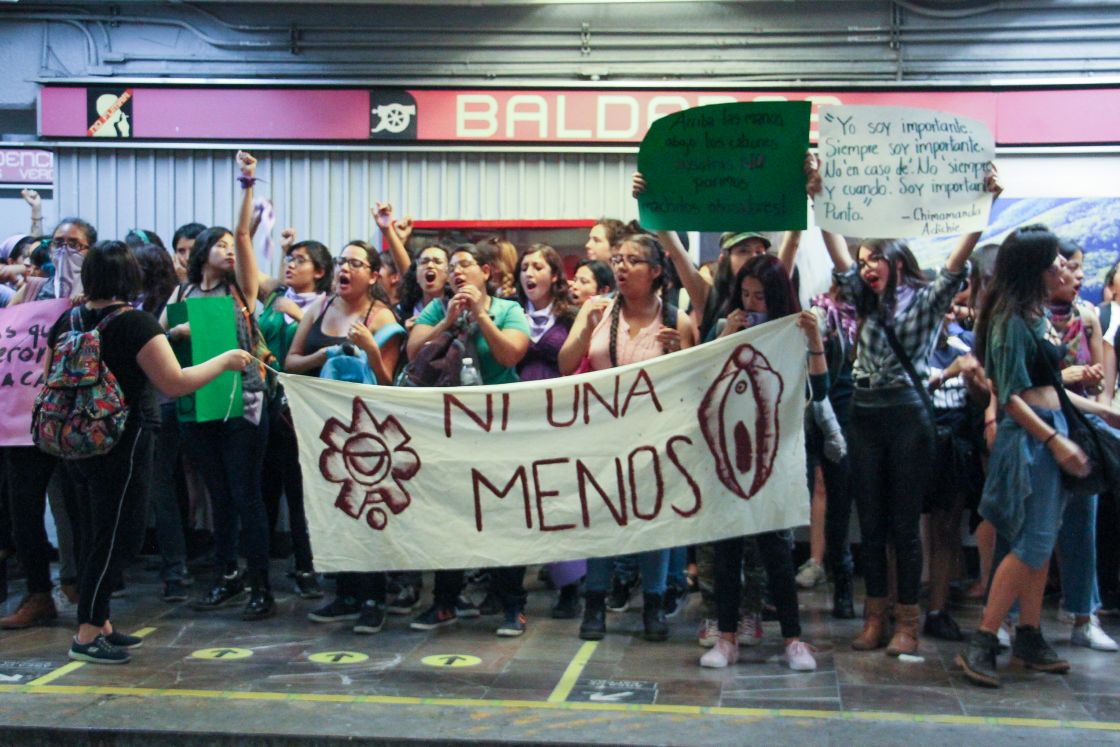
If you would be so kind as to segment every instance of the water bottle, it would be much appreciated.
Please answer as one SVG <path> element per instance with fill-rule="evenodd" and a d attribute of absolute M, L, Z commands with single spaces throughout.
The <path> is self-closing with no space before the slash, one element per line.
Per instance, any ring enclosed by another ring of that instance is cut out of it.
<path fill-rule="evenodd" d="M 482 385 L 483 383 L 481 376 L 474 364 L 472 357 L 463 357 L 460 375 L 460 386 L 469 386 Z"/>

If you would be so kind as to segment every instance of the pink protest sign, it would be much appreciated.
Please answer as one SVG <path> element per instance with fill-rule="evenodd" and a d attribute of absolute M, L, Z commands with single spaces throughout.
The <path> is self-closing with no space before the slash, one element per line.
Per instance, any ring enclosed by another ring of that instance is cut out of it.
<path fill-rule="evenodd" d="M 33 404 L 41 385 L 47 350 L 48 332 L 60 315 L 70 308 L 69 299 L 61 299 L 22 304 L 0 310 L 0 446 L 31 446 L 30 428 Z"/>

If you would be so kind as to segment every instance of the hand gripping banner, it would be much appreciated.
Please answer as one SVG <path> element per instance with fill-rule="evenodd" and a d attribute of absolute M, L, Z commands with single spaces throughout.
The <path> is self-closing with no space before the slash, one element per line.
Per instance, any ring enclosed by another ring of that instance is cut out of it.
<path fill-rule="evenodd" d="M 808 524 L 809 512 L 803 430 L 807 380 L 805 339 L 792 316 L 700 346 L 632 365 L 570 377 L 511 385 L 422 389 L 369 386 L 282 374 L 298 437 L 307 518 L 317 569 L 324 571 L 371 571 L 445 569 L 529 564 L 605 556 L 692 544 Z"/>

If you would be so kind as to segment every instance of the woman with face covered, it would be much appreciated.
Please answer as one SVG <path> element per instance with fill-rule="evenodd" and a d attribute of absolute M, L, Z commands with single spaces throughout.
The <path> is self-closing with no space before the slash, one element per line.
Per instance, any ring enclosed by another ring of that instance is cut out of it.
<path fill-rule="evenodd" d="M 896 240 L 862 240 L 854 263 L 843 236 L 822 230 L 842 300 L 855 304 L 859 320 L 850 429 L 850 454 L 853 479 L 860 481 L 856 501 L 860 524 L 867 595 L 863 630 L 851 645 L 857 650 L 872 650 L 886 646 L 888 655 L 913 654 L 918 651 L 919 599 L 923 560 L 919 527 L 923 500 L 931 476 L 928 469 L 936 443 L 931 411 L 917 388 L 929 380 L 928 361 L 937 340 L 942 322 L 967 274 L 966 262 L 981 235 L 979 231 L 962 236 L 935 280 L 928 282 L 906 244 Z M 895 546 L 898 594 L 894 612 L 896 627 L 892 637 L 888 630 L 887 542 Z M 821 190 L 818 159 L 811 154 L 806 158 L 807 187 L 810 198 Z M 987 189 L 997 195 L 1000 190 L 993 168 L 984 181 Z"/>
<path fill-rule="evenodd" d="M 660 291 L 664 282 L 668 262 L 661 244 L 651 234 L 635 233 L 623 239 L 611 261 L 615 269 L 618 291 L 614 299 L 589 301 L 582 306 L 559 355 L 559 370 L 565 375 L 574 372 L 585 356 L 589 357 L 591 370 L 602 370 L 650 359 L 695 344 L 695 328 L 686 315 L 677 311 L 674 327 L 665 325 Z M 666 549 L 639 553 L 643 590 L 643 615 L 644 637 L 651 641 L 667 641 L 668 631 L 663 604 L 670 551 Z M 605 636 L 606 597 L 612 568 L 612 557 L 588 560 L 586 605 L 579 636 L 587 640 L 599 640 Z"/>

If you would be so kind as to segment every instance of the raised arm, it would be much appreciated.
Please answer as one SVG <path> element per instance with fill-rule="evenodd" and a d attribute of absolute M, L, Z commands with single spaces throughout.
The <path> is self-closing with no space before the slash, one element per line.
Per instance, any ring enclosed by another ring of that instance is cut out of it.
<path fill-rule="evenodd" d="M 20 195 L 27 202 L 31 209 L 31 221 L 29 234 L 34 237 L 38 237 L 44 234 L 43 226 L 42 205 L 41 197 L 37 191 L 32 189 L 22 189 Z"/>
<path fill-rule="evenodd" d="M 238 284 L 246 300 L 256 299 L 259 291 L 259 272 L 252 240 L 253 228 L 253 183 L 255 179 L 256 159 L 244 151 L 238 151 L 236 158 L 240 170 L 243 189 L 243 197 L 235 234 L 236 260 L 235 272 Z"/>
<path fill-rule="evenodd" d="M 389 250 L 399 271 L 403 275 L 412 264 L 412 260 L 397 229 L 396 222 L 392 218 L 392 207 L 390 203 L 377 202 L 375 208 L 371 208 L 370 212 L 389 246 Z M 405 218 L 409 232 L 411 232 L 411 218 Z"/>
<path fill-rule="evenodd" d="M 588 354 L 592 333 L 610 302 L 606 300 L 592 300 L 584 303 L 577 314 L 572 327 L 558 355 L 558 366 L 562 375 L 569 375 L 575 371 L 584 357 Z"/>
<path fill-rule="evenodd" d="M 853 261 L 843 236 L 821 228 L 822 237 L 835 269 L 839 273 L 845 273 L 852 267 Z M 820 161 L 817 155 L 809 151 L 806 155 L 804 161 L 804 170 L 806 177 L 806 191 L 811 201 L 822 190 L 822 180 L 819 172 L 820 166 Z"/>
<path fill-rule="evenodd" d="M 961 271 L 978 242 L 983 231 L 977 231 L 962 236 L 946 262 L 946 268 L 949 272 L 956 273 Z M 992 200 L 997 199 L 1002 190 L 995 164 L 990 164 L 985 177 L 985 190 L 993 195 Z"/>
<path fill-rule="evenodd" d="M 794 231 L 785 231 L 783 235 L 781 246 L 778 253 L 778 258 L 785 268 L 788 274 L 792 277 L 794 272 L 797 252 L 799 248 L 802 232 L 798 230 Z"/>

